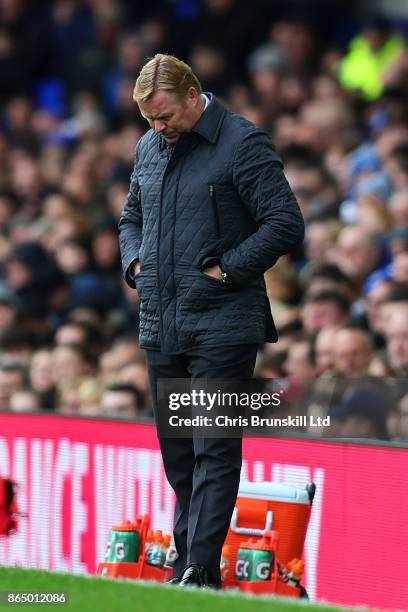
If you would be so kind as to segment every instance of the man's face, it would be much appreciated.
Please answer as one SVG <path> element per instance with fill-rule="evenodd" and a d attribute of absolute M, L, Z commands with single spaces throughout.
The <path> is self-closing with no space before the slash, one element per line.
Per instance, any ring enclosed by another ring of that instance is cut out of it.
<path fill-rule="evenodd" d="M 112 391 L 108 390 L 104 392 L 101 401 L 101 407 L 103 415 L 115 418 L 121 418 L 134 419 L 138 414 L 138 408 L 135 404 L 135 401 L 131 394 L 125 391 Z"/>
<path fill-rule="evenodd" d="M 17 370 L 0 370 L 0 408 L 9 408 L 9 404 L 11 396 L 23 386 L 23 380 L 24 376 L 22 371 L 15 369 Z"/>
<path fill-rule="evenodd" d="M 289 348 L 288 357 L 285 364 L 285 368 L 289 376 L 299 379 L 303 379 L 314 378 L 315 372 L 313 365 L 310 360 L 310 347 L 308 342 L 296 342 Z"/>
<path fill-rule="evenodd" d="M 408 308 L 405 306 L 400 306 L 400 310 L 395 310 L 391 318 L 388 323 L 386 331 L 387 347 L 388 356 L 392 366 L 397 367 L 408 367 Z"/>
<path fill-rule="evenodd" d="M 325 327 L 329 326 L 346 324 L 348 316 L 340 310 L 336 302 L 329 300 L 323 300 L 317 302 L 305 304 L 302 310 L 302 320 L 305 331 L 309 333 L 316 333 Z"/>
<path fill-rule="evenodd" d="M 331 368 L 334 363 L 334 354 L 335 338 L 338 332 L 337 328 L 333 327 L 325 327 L 317 335 L 315 347 L 316 357 L 316 362 L 317 370 L 319 374 Z"/>
<path fill-rule="evenodd" d="M 138 101 L 139 108 L 142 115 L 148 122 L 151 128 L 155 130 L 159 135 L 160 133 L 168 144 L 175 144 L 182 133 L 189 132 L 197 121 L 203 109 L 203 104 L 200 96 L 192 86 L 184 99 L 180 100 L 173 93 L 159 90 L 155 93 L 146 101 Z"/>
<path fill-rule="evenodd" d="M 364 278 L 375 269 L 379 259 L 379 253 L 376 246 L 367 242 L 367 237 L 359 227 L 352 228 L 350 227 L 342 231 L 339 236 L 337 243 L 338 259 L 337 263 L 344 272 L 353 278 Z"/>
<path fill-rule="evenodd" d="M 56 333 L 55 340 L 57 345 L 67 345 L 76 344 L 80 345 L 86 343 L 86 333 L 84 329 L 75 325 L 66 324 L 60 327 Z"/>
<path fill-rule="evenodd" d="M 5 302 L 0 302 L 0 330 L 4 331 L 10 328 L 14 323 L 16 319 L 16 313 L 12 306 Z"/>
<path fill-rule="evenodd" d="M 337 372 L 346 376 L 355 377 L 367 375 L 371 354 L 369 343 L 360 333 L 346 330 L 343 330 L 338 333 L 334 346 L 334 364 Z"/>
<path fill-rule="evenodd" d="M 403 440 L 408 440 L 408 393 L 402 399 L 399 404 L 400 420 L 401 432 L 401 436 Z"/>

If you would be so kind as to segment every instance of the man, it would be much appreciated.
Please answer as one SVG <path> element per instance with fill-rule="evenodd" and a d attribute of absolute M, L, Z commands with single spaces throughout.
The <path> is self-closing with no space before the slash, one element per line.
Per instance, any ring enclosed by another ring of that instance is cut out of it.
<path fill-rule="evenodd" d="M 316 376 L 316 367 L 314 346 L 312 340 L 306 335 L 300 335 L 294 339 L 294 340 L 289 347 L 285 364 L 285 371 L 290 378 L 300 381 L 306 381 L 312 379 Z"/>
<path fill-rule="evenodd" d="M 193 385 L 198 378 L 227 379 L 250 378 L 253 374 L 258 345 L 277 339 L 265 288 L 263 273 L 303 239 L 304 225 L 297 203 L 282 172 L 282 164 L 267 135 L 246 120 L 227 111 L 211 93 L 203 94 L 200 83 L 189 67 L 175 57 L 158 54 L 142 68 L 135 85 L 134 98 L 151 128 L 138 143 L 128 199 L 119 224 L 122 262 L 126 281 L 136 287 L 140 298 L 140 346 L 145 349 L 156 419 L 157 421 L 157 379 L 190 378 Z M 242 439 L 204 438 L 194 435 L 192 439 L 159 438 L 166 475 L 176 495 L 174 535 L 178 556 L 173 576 L 180 585 L 220 586 L 220 555 L 237 495 L 242 457 Z"/>
<path fill-rule="evenodd" d="M 18 361 L 5 357 L 0 363 L 0 409 L 10 409 L 10 400 L 12 395 L 23 388 L 27 375 L 26 367 Z"/>
<path fill-rule="evenodd" d="M 328 414 L 330 416 L 337 435 L 341 437 L 354 438 L 363 438 L 388 439 L 387 426 L 387 418 L 390 411 L 391 398 L 385 387 L 377 383 L 376 385 L 351 386 L 344 390 L 338 402 L 333 404 L 329 409 Z"/>
<path fill-rule="evenodd" d="M 324 327 L 316 334 L 314 349 L 315 354 L 317 375 L 320 376 L 323 372 L 330 371 L 334 365 L 334 355 L 335 339 L 338 332 L 339 328 L 334 325 Z"/>
<path fill-rule="evenodd" d="M 143 404 L 143 397 L 136 387 L 130 384 L 116 384 L 109 385 L 103 393 L 101 398 L 100 407 L 104 416 L 116 418 L 134 419 L 141 415 Z"/>
<path fill-rule="evenodd" d="M 304 331 L 308 334 L 315 334 L 327 326 L 345 326 L 350 322 L 349 301 L 345 295 L 337 291 L 321 291 L 315 294 L 311 293 L 307 293 L 303 300 L 301 315 Z"/>
<path fill-rule="evenodd" d="M 370 336 L 363 330 L 356 328 L 346 328 L 348 327 L 339 330 L 336 336 L 334 346 L 334 369 L 337 375 L 341 376 L 358 378 L 367 376 L 369 372 L 370 361 L 373 356 L 373 348 Z"/>
<path fill-rule="evenodd" d="M 52 352 L 53 366 L 53 378 L 55 386 L 63 383 L 75 381 L 87 376 L 92 375 L 94 367 L 93 358 L 89 353 L 87 347 L 73 344 L 69 345 L 57 345 Z"/>
<path fill-rule="evenodd" d="M 2 281 L 0 281 L 0 336 L 4 335 L 8 331 L 16 325 L 20 306 L 18 298 L 14 292 Z"/>
<path fill-rule="evenodd" d="M 400 303 L 399 308 L 390 311 L 390 317 L 387 324 L 386 333 L 386 348 L 389 366 L 393 375 L 402 378 L 408 376 L 408 302 Z"/>
<path fill-rule="evenodd" d="M 339 234 L 336 245 L 336 251 L 337 265 L 346 275 L 357 283 L 362 283 L 378 266 L 381 262 L 381 251 L 376 237 L 368 232 L 364 227 L 358 225 L 344 227 Z"/>

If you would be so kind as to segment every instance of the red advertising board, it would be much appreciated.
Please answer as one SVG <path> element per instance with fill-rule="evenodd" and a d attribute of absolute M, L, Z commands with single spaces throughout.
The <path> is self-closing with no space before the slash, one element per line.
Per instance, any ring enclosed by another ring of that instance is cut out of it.
<path fill-rule="evenodd" d="M 13 477 L 19 483 L 18 498 L 20 509 L 27 516 L 21 519 L 19 532 L 9 538 L 0 538 L 0 565 L 15 565 L 81 573 L 94 573 L 98 562 L 103 560 L 107 538 L 112 524 L 140 513 L 150 513 L 153 529 L 171 530 L 174 497 L 164 475 L 154 426 L 67 417 L 0 413 L 0 475 Z M 349 605 L 363 605 L 383 610 L 408 609 L 408 546 L 407 527 L 408 505 L 408 449 L 404 449 L 304 440 L 248 438 L 244 442 L 243 477 L 253 481 L 271 480 L 303 487 L 312 480 L 317 484 L 317 490 L 307 534 L 304 555 L 306 566 L 305 585 L 311 598 Z"/>

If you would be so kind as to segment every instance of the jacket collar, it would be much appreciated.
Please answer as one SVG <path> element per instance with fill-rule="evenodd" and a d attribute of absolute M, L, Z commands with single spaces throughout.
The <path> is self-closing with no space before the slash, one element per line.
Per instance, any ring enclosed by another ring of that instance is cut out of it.
<path fill-rule="evenodd" d="M 209 92 L 205 92 L 206 95 L 210 100 L 209 104 L 196 123 L 193 127 L 191 131 L 200 135 L 211 143 L 213 144 L 217 141 L 221 127 L 226 111 L 225 107 L 221 104 L 213 94 Z M 156 135 L 158 140 L 159 148 L 161 151 L 165 149 L 166 143 L 163 137 L 159 135 Z"/>
<path fill-rule="evenodd" d="M 199 134 L 213 144 L 215 143 L 218 138 L 222 123 L 226 110 L 212 93 L 208 92 L 205 92 L 206 96 L 209 97 L 210 101 L 207 107 L 200 117 L 196 124 L 193 126 L 192 131 Z"/>

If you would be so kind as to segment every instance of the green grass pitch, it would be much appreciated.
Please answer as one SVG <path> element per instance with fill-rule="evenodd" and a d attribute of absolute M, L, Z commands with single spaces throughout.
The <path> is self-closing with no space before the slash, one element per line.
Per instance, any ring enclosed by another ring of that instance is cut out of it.
<path fill-rule="evenodd" d="M 0 610 L 24 610 L 28 612 L 41 608 L 64 611 L 83 612 L 206 612 L 324 612 L 340 610 L 340 608 L 311 604 L 306 601 L 296 602 L 280 599 L 260 597 L 247 597 L 233 593 L 208 592 L 191 589 L 185 591 L 175 587 L 150 584 L 137 584 L 127 580 L 115 580 L 98 577 L 87 577 L 16 568 L 0 568 L 0 593 L 8 592 L 65 593 L 69 596 L 69 603 L 56 605 L 52 604 L 26 604 L 0 605 Z"/>

